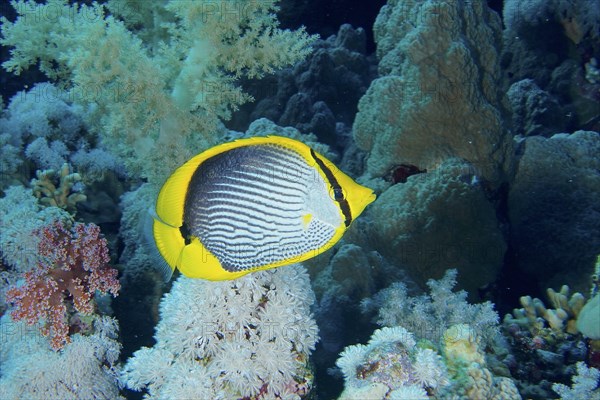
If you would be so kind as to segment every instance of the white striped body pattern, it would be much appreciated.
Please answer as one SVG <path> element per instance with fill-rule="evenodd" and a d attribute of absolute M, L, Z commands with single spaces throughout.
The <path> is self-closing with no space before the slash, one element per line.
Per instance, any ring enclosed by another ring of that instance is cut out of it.
<path fill-rule="evenodd" d="M 153 231 L 157 248 L 170 267 L 164 271 L 168 278 L 176 267 L 186 276 L 215 280 L 233 279 L 253 271 L 272 268 L 305 260 L 321 253 L 337 242 L 350 223 L 374 198 L 372 191 L 359 185 L 336 168 L 333 164 L 301 142 L 276 136 L 245 139 L 217 146 L 193 158 L 177 170 L 167 181 L 159 194 Z"/>
<path fill-rule="evenodd" d="M 206 248 L 217 257 L 224 269 L 231 271 L 239 271 L 254 268 L 257 262 L 262 265 L 270 264 L 293 258 L 310 251 L 316 251 L 332 238 L 338 225 L 342 222 L 338 210 L 330 200 L 325 181 L 296 153 L 276 145 L 267 144 L 237 148 L 211 158 L 200 166 L 192 178 L 184 212 L 184 221 L 190 228 L 190 233 L 199 238 Z M 327 205 L 318 210 L 313 205 Z"/>

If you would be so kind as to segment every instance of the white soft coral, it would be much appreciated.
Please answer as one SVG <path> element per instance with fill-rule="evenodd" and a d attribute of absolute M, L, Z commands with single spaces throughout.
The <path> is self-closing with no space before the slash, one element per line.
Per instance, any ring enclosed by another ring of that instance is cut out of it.
<path fill-rule="evenodd" d="M 441 356 L 436 352 L 430 349 L 424 349 L 418 348 L 415 354 L 415 360 L 413 364 L 414 378 L 418 383 L 424 387 L 436 388 L 439 386 L 444 386 L 449 383 L 447 370 Z"/>
<path fill-rule="evenodd" d="M 592 400 L 600 400 L 600 370 L 593 368 L 588 368 L 583 361 L 576 364 L 577 374 L 572 377 L 573 383 L 571 387 L 558 383 L 553 384 L 552 389 L 561 396 L 560 400 L 579 400 L 583 399 Z"/>
<path fill-rule="evenodd" d="M 122 380 L 133 390 L 148 389 L 148 398 L 234 398 L 255 396 L 266 389 L 270 395 L 292 395 L 294 391 L 302 392 L 310 387 L 308 357 L 317 339 L 316 325 L 310 314 L 310 307 L 314 299 L 306 271 L 300 265 L 291 265 L 284 268 L 254 273 L 233 281 L 213 282 L 182 277 L 175 282 L 171 291 L 162 301 L 160 307 L 161 320 L 156 329 L 156 345 L 152 348 L 139 350 L 126 364 Z M 296 296 L 287 296 L 291 293 L 307 292 Z M 160 365 L 159 371 L 152 370 L 154 365 Z M 195 381 L 194 376 L 205 377 Z"/>

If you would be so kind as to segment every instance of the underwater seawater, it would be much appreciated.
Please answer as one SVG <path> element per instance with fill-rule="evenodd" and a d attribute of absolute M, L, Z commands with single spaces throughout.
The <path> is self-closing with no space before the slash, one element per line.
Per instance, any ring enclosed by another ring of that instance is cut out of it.
<path fill-rule="evenodd" d="M 0 83 L 0 399 L 224 399 L 257 400 L 277 399 L 600 400 L 600 40 L 600 2 L 549 0 L 382 0 L 373 1 L 273 0 L 17 0 L 0 5 Z"/>

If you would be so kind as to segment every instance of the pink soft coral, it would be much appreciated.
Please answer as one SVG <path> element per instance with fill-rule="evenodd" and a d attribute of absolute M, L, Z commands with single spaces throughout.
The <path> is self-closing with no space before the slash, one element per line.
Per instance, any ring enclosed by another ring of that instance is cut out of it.
<path fill-rule="evenodd" d="M 100 236 L 100 228 L 92 223 L 88 224 L 75 223 L 71 230 L 67 229 L 63 222 L 57 221 L 37 232 L 41 239 L 38 250 L 40 260 L 37 268 L 25 274 L 26 284 L 12 288 L 7 292 L 7 299 L 16 306 L 10 315 L 16 320 L 24 320 L 31 325 L 36 323 L 41 319 L 45 319 L 45 324 L 42 328 L 42 334 L 52 336 L 51 345 L 56 351 L 69 342 L 69 311 L 75 310 L 82 314 L 92 314 L 94 310 L 93 297 L 96 291 L 117 295 L 120 285 L 116 277 L 118 272 L 108 265 L 109 258 L 106 240 Z"/>

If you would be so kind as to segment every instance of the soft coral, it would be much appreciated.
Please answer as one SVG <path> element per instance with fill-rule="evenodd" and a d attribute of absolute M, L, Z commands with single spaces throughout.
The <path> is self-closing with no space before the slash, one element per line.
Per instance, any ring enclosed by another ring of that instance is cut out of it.
<path fill-rule="evenodd" d="M 93 297 L 96 291 L 117 295 L 120 285 L 116 277 L 118 272 L 108 265 L 109 257 L 106 240 L 100 236 L 100 228 L 93 224 L 75 223 L 70 230 L 59 220 L 37 232 L 41 239 L 38 249 L 40 262 L 35 270 L 25 273 L 25 285 L 11 288 L 7 294 L 7 299 L 16 306 L 10 315 L 16 320 L 24 320 L 31 325 L 36 323 L 41 319 L 45 319 L 45 324 L 42 328 L 43 335 L 51 335 L 51 345 L 56 351 L 70 341 L 68 319 L 70 306 L 82 314 L 92 314 L 94 310 Z"/>

